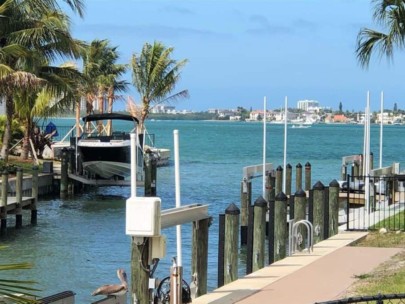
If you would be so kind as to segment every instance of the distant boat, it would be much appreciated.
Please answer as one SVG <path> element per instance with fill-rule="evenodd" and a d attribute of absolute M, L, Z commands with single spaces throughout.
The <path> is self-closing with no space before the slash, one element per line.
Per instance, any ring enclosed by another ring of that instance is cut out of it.
<path fill-rule="evenodd" d="M 312 126 L 309 124 L 310 125 L 306 124 L 308 125 L 301 124 L 297 125 L 293 124 L 291 128 L 309 128 Z"/>

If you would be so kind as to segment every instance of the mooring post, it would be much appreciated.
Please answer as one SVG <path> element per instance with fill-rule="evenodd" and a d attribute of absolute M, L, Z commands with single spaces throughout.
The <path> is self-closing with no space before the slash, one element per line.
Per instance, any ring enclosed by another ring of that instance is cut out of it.
<path fill-rule="evenodd" d="M 225 271 L 224 262 L 225 238 L 225 214 L 219 214 L 219 221 L 218 226 L 219 224 L 218 233 L 218 261 L 217 266 L 218 264 L 217 279 L 217 287 L 220 287 L 224 285 L 224 275 Z"/>
<path fill-rule="evenodd" d="M 7 205 L 8 185 L 8 171 L 5 169 L 2 173 L 1 198 L 0 207 L 1 229 L 0 227 L 1 231 L 2 234 L 6 232 L 7 226 Z"/>
<path fill-rule="evenodd" d="M 333 236 L 337 234 L 338 234 L 339 214 L 339 183 L 335 180 L 333 180 L 329 185 L 329 237 Z"/>
<path fill-rule="evenodd" d="M 192 240 L 192 251 L 191 272 L 194 279 L 197 287 L 197 291 L 195 296 L 198 297 L 207 293 L 207 282 L 208 260 L 208 249 L 209 227 L 211 222 L 211 218 L 208 218 L 194 222 L 193 221 Z"/>
<path fill-rule="evenodd" d="M 131 246 L 131 271 L 132 299 L 132 303 L 150 303 L 149 294 L 149 279 L 150 267 L 148 263 L 149 249 L 149 238 L 145 237 L 132 237 Z"/>
<path fill-rule="evenodd" d="M 154 157 L 152 153 L 146 153 L 144 159 L 145 168 L 144 166 L 145 173 L 144 192 L 146 197 L 152 196 L 156 196 L 156 187 L 157 165 L 157 161 L 155 157 Z"/>
<path fill-rule="evenodd" d="M 269 215 L 268 228 L 267 236 L 268 244 L 268 263 L 269 265 L 273 263 L 274 263 L 275 253 L 274 247 L 275 241 L 275 196 L 274 199 L 268 201 L 268 211 Z"/>
<path fill-rule="evenodd" d="M 295 190 L 297 191 L 301 189 L 303 189 L 302 186 L 302 167 L 301 163 L 298 163 L 296 166 L 296 186 Z"/>
<path fill-rule="evenodd" d="M 265 244 L 266 224 L 267 201 L 261 196 L 254 202 L 254 220 L 253 229 L 254 233 L 253 238 L 253 261 L 252 266 L 253 272 L 258 270 L 264 267 L 264 262 L 265 258 L 264 251 Z"/>
<path fill-rule="evenodd" d="M 38 175 L 39 167 L 36 165 L 32 167 L 32 193 L 33 201 L 31 205 L 31 223 L 32 225 L 36 225 L 37 223 L 37 208 L 38 194 L 38 190 L 39 182 Z"/>
<path fill-rule="evenodd" d="M 22 206 L 21 208 L 22 200 L 22 185 L 23 175 L 23 171 L 21 167 L 18 167 L 16 171 L 16 187 L 15 185 L 16 193 L 16 221 L 15 226 L 17 229 L 22 227 Z"/>
<path fill-rule="evenodd" d="M 282 191 L 276 195 L 275 202 L 274 225 L 275 232 L 274 233 L 274 244 L 275 256 L 274 260 L 277 261 L 282 259 L 286 257 L 287 253 L 287 245 L 286 247 L 288 235 L 287 222 L 287 197 Z"/>
<path fill-rule="evenodd" d="M 67 197 L 68 187 L 68 150 L 65 148 L 62 149 L 61 169 L 60 191 L 60 198 L 64 199 L 65 198 Z"/>
<path fill-rule="evenodd" d="M 307 191 L 311 189 L 311 165 L 308 161 L 305 165 L 305 191 Z"/>
<path fill-rule="evenodd" d="M 314 185 L 313 190 L 313 216 L 314 238 L 314 244 L 315 244 L 323 240 L 324 240 L 324 234 L 325 236 L 324 227 L 324 215 L 325 211 L 324 206 L 324 185 L 319 181 Z"/>
<path fill-rule="evenodd" d="M 235 204 L 231 203 L 225 211 L 225 234 L 224 267 L 224 285 L 234 281 L 238 278 L 238 239 L 239 235 L 238 231 L 239 227 L 239 222 L 240 210 Z"/>
<path fill-rule="evenodd" d="M 292 181 L 292 166 L 289 164 L 287 164 L 286 167 L 286 186 L 285 193 L 288 197 L 289 196 L 291 195 Z"/>
<path fill-rule="evenodd" d="M 306 220 L 306 211 L 307 207 L 306 192 L 302 190 L 304 189 L 300 189 L 295 193 L 294 200 L 294 216 L 295 222 L 298 222 L 302 220 Z M 307 229 L 302 225 L 300 225 L 297 230 L 298 237 L 297 244 L 298 244 L 297 248 L 300 252 L 301 251 L 305 249 L 305 242 L 307 238 Z"/>
<path fill-rule="evenodd" d="M 249 206 L 251 205 L 251 201 L 252 185 L 251 180 L 244 178 L 241 183 L 241 229 L 240 234 L 241 232 L 241 245 L 246 245 L 247 243 L 247 230 L 248 222 Z"/>
<path fill-rule="evenodd" d="M 280 166 L 278 166 L 276 170 L 276 180 L 275 193 L 276 197 L 280 192 L 284 191 L 282 190 L 283 180 L 283 168 Z"/>

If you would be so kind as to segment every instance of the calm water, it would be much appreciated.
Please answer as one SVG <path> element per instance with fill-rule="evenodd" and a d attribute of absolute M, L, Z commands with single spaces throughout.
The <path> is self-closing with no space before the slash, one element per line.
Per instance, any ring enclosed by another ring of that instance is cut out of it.
<path fill-rule="evenodd" d="M 32 279 L 37 282 L 43 296 L 66 290 L 73 290 L 76 294 L 76 303 L 89 303 L 96 300 L 90 294 L 99 285 L 118 281 L 115 272 L 118 267 L 124 267 L 130 274 L 130 239 L 125 234 L 125 201 L 130 195 L 130 188 L 109 187 L 94 189 L 87 193 L 67 200 L 53 199 L 43 199 L 39 202 L 38 225 L 34 227 L 28 225 L 28 216 L 24 217 L 24 229 L 17 231 L 9 229 L 7 236 L 0 239 L 1 244 L 10 246 L 0 253 L 0 264 L 25 261 L 33 263 L 34 269 L 21 272 L 6 272 L 7 278 Z M 179 130 L 180 147 L 181 195 L 182 204 L 200 203 L 209 205 L 209 211 L 214 221 L 210 229 L 209 288 L 216 288 L 218 216 L 231 202 L 239 205 L 240 187 L 243 166 L 262 164 L 262 125 L 258 123 L 179 121 L 150 121 L 147 126 L 150 133 L 155 133 L 158 147 L 173 149 L 173 129 Z M 319 181 L 327 185 L 334 179 L 340 178 L 342 156 L 363 153 L 363 127 L 354 125 L 315 125 L 308 129 L 288 128 L 288 161 L 293 167 L 294 175 L 296 164 L 310 162 L 312 166 L 312 184 Z M 405 163 L 405 141 L 401 140 L 405 134 L 405 126 L 386 126 L 384 130 L 383 167 L 396 162 Z M 158 194 L 162 199 L 163 209 L 175 207 L 174 165 L 158 169 Z M 275 167 L 283 164 L 283 126 L 267 125 L 267 161 L 273 163 Z M 159 265 L 156 276 L 162 278 L 169 275 L 170 259 L 176 255 L 175 229 L 163 230 L 167 238 L 167 256 Z M 190 226 L 186 224 L 183 228 L 183 251 L 184 279 L 190 281 Z M 379 126 L 371 126 L 371 150 L 374 154 L 376 167 L 379 159 Z M 253 182 L 253 200 L 261 194 L 261 178 Z M 72 121 L 60 120 L 55 125 L 71 125 Z M 9 217 L 9 227 L 14 226 L 13 218 Z M 142 189 L 138 189 L 138 195 L 142 195 Z"/>

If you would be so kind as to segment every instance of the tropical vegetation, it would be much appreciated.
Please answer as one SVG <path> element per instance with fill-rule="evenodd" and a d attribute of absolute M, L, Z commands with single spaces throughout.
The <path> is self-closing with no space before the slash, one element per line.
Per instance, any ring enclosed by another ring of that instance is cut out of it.
<path fill-rule="evenodd" d="M 185 98 L 189 96 L 188 90 L 183 90 L 173 94 L 176 85 L 180 78 L 182 68 L 187 64 L 187 59 L 177 61 L 171 58 L 174 48 L 172 47 L 166 47 L 163 43 L 155 41 L 153 44 L 145 43 L 140 54 L 133 53 L 131 64 L 133 84 L 140 95 L 141 101 L 141 108 L 139 120 L 139 129 L 144 130 L 144 123 L 150 112 L 151 107 L 164 103 L 176 100 L 179 98 Z"/>
<path fill-rule="evenodd" d="M 368 67 L 372 55 L 377 52 L 381 56 L 386 56 L 390 61 L 393 57 L 395 47 L 403 49 L 405 45 L 405 1 L 401 0 L 373 0 L 374 8 L 373 18 L 377 24 L 383 28 L 386 32 L 367 28 L 363 28 L 359 31 L 357 39 L 357 47 L 356 52 L 358 60 L 363 67 Z"/>

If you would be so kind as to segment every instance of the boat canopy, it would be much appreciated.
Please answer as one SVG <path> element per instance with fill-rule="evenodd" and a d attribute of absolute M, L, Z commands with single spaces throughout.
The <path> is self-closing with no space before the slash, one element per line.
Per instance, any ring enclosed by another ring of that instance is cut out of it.
<path fill-rule="evenodd" d="M 92 114 L 84 117 L 81 119 L 85 122 L 103 120 L 123 120 L 132 121 L 138 124 L 139 122 L 139 120 L 135 117 L 127 114 L 117 113 L 105 113 L 101 114 Z"/>

